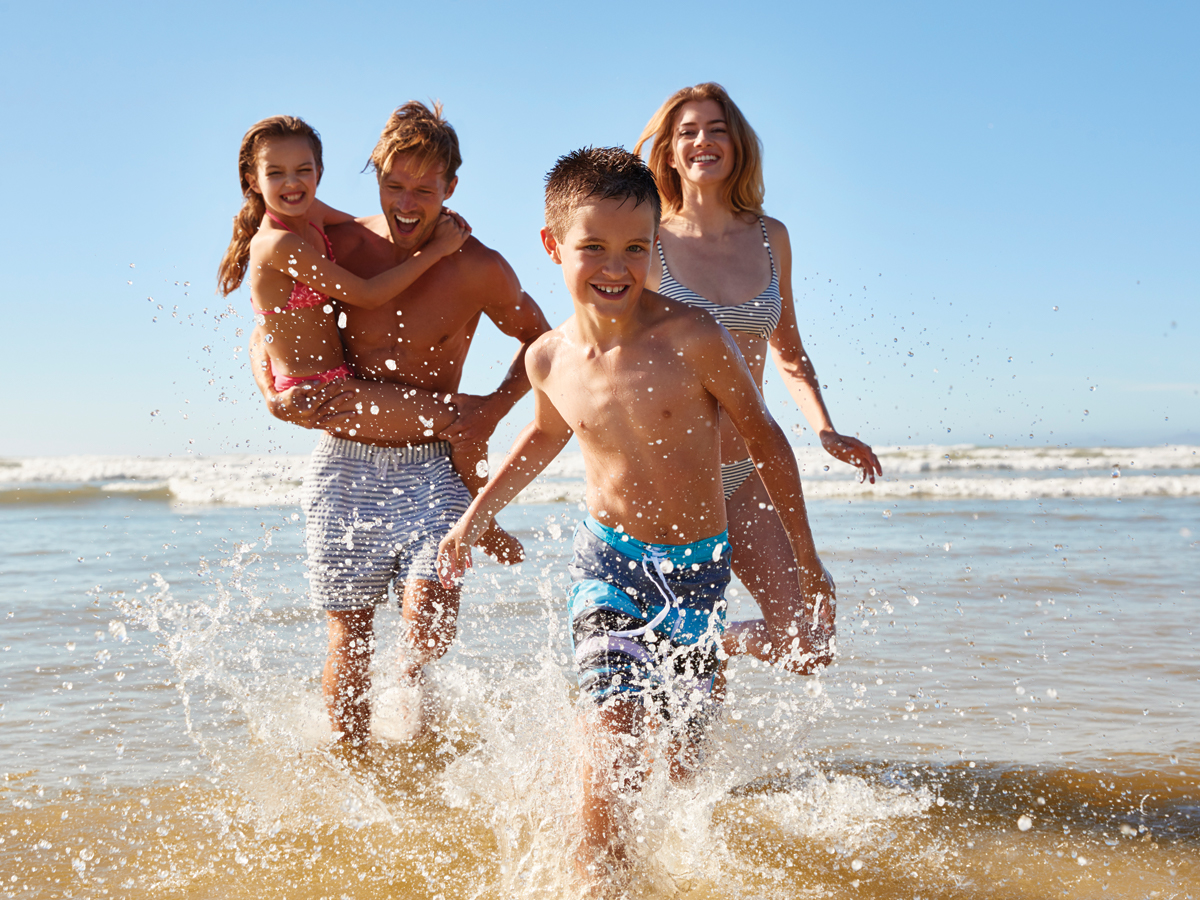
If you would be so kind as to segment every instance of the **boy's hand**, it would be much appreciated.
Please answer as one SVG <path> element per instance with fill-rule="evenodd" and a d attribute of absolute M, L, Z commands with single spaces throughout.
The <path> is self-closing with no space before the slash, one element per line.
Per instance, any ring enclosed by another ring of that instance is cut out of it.
<path fill-rule="evenodd" d="M 457 251 L 464 245 L 471 232 L 471 228 L 457 213 L 443 208 L 442 212 L 431 237 L 423 249 L 432 256 L 439 259 Z"/>
<path fill-rule="evenodd" d="M 466 531 L 461 522 L 451 529 L 440 543 L 437 558 L 437 571 L 440 583 L 445 589 L 453 589 L 460 584 L 467 570 L 472 564 L 470 549 L 470 544 L 466 539 Z"/>

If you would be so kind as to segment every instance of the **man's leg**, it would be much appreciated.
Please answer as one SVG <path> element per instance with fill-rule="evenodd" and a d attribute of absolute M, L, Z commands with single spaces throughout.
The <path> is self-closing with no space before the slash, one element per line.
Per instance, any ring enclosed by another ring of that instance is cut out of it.
<path fill-rule="evenodd" d="M 407 648 L 404 673 L 411 678 L 418 677 L 423 666 L 442 657 L 454 641 L 461 594 L 459 588 L 446 589 L 436 581 L 422 580 L 411 580 L 404 586 L 402 612 L 407 628 Z"/>
<path fill-rule="evenodd" d="M 370 731 L 370 709 L 367 695 L 370 688 L 369 670 L 374 644 L 373 625 L 374 607 L 363 609 L 327 612 L 329 641 L 326 661 L 322 677 L 322 688 L 336 740 L 359 745 L 366 740 Z"/>

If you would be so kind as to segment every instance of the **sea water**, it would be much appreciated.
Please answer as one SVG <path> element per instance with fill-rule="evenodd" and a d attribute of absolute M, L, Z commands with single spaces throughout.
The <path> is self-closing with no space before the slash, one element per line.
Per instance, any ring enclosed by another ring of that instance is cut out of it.
<path fill-rule="evenodd" d="M 529 560 L 509 570 L 480 559 L 467 582 L 455 648 L 433 668 L 426 697 L 407 696 L 397 677 L 402 631 L 394 606 L 379 613 L 373 699 L 376 742 L 362 758 L 332 752 L 318 683 L 325 642 L 324 615 L 307 601 L 297 489 L 305 460 L 293 457 L 73 458 L 0 460 L 0 897 L 558 898 L 571 895 L 572 812 L 577 799 L 574 687 L 564 599 L 565 567 L 584 488 L 579 457 L 566 455 L 500 517 L 526 544 Z M 1200 447 L 1025 449 L 905 446 L 881 453 L 887 478 L 860 486 L 844 467 L 810 451 L 799 452 L 817 545 L 838 583 L 839 661 L 819 677 L 796 677 L 742 658 L 728 667 L 729 700 L 710 737 L 702 773 L 690 784 L 671 786 L 658 759 L 635 806 L 635 869 L 624 889 L 638 897 L 1190 897 L 1200 895 L 1200 664 L 1195 583 L 1200 561 Z M 734 619 L 754 614 L 744 587 L 730 589 Z M 420 702 L 432 727 L 414 739 Z"/>

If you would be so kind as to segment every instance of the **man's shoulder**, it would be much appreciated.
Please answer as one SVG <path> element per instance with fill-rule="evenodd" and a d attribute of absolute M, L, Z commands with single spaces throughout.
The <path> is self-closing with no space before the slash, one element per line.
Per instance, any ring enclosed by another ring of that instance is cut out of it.
<path fill-rule="evenodd" d="M 373 242 L 386 240 L 377 232 L 377 223 L 383 220 L 383 215 L 378 215 L 358 218 L 326 227 L 326 233 L 337 257 L 345 257 Z"/>
<path fill-rule="evenodd" d="M 459 252 L 455 256 L 455 260 L 464 276 L 483 279 L 498 278 L 506 278 L 513 273 L 512 268 L 500 253 L 484 244 L 472 234 L 467 240 Z"/>

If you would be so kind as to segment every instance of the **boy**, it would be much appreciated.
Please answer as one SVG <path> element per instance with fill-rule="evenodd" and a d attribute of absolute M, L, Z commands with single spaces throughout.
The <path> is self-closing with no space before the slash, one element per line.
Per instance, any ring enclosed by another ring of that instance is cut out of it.
<path fill-rule="evenodd" d="M 504 464 L 439 546 L 439 574 L 445 584 L 456 583 L 470 564 L 470 546 L 493 516 L 531 482 L 576 434 L 585 460 L 588 515 L 575 536 L 570 609 L 583 708 L 581 725 L 595 746 L 584 758 L 582 863 L 622 860 L 614 787 L 636 785 L 636 742 L 648 717 L 673 723 L 677 746 L 687 738 L 677 726 L 695 724 L 710 705 L 720 663 L 730 556 L 719 470 L 718 408 L 723 407 L 742 434 L 787 531 L 797 561 L 801 594 L 816 605 L 815 627 L 803 638 L 809 649 L 825 645 L 832 634 L 832 588 L 814 551 L 793 451 L 769 413 L 731 337 L 707 314 L 643 289 L 653 256 L 661 209 L 653 176 L 639 158 L 619 148 L 591 148 L 561 158 L 547 178 L 544 248 L 563 269 L 575 315 L 534 342 L 525 359 L 535 398 L 535 419 L 519 436 Z"/>

